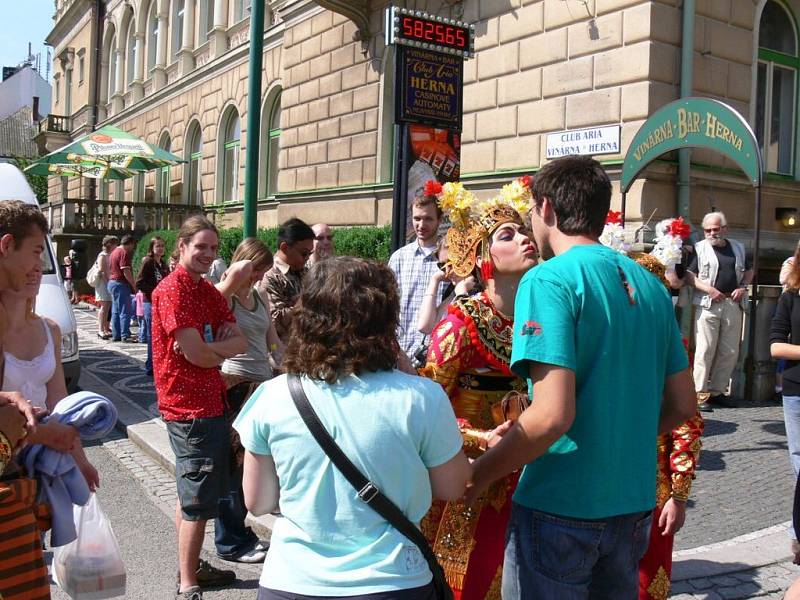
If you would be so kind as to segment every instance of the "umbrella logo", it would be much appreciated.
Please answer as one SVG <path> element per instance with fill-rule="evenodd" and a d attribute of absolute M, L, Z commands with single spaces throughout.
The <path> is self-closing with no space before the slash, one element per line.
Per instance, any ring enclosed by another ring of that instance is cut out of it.
<path fill-rule="evenodd" d="M 113 138 L 105 134 L 94 134 L 90 136 L 90 140 L 97 143 L 102 144 L 107 144 L 112 142 Z"/>

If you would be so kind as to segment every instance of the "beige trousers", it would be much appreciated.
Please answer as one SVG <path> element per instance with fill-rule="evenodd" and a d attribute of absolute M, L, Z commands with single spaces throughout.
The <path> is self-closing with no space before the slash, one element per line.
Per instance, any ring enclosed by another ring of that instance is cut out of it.
<path fill-rule="evenodd" d="M 693 375 L 696 392 L 708 392 L 712 395 L 723 394 L 727 391 L 730 379 L 737 362 L 741 335 L 743 313 L 740 305 L 728 298 L 712 304 L 710 308 L 696 307 L 695 329 L 696 335 L 694 367 Z"/>

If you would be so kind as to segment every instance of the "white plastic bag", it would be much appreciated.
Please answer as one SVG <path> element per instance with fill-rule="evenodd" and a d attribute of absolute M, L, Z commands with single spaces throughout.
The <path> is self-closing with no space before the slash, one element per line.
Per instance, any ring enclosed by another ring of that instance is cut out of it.
<path fill-rule="evenodd" d="M 111 598 L 125 595 L 126 573 L 117 541 L 108 519 L 101 509 L 96 495 L 92 494 L 86 506 L 74 506 L 74 519 L 78 538 L 69 544 L 54 549 L 53 564 L 53 576 L 57 584 L 74 600 L 90 600 Z"/>

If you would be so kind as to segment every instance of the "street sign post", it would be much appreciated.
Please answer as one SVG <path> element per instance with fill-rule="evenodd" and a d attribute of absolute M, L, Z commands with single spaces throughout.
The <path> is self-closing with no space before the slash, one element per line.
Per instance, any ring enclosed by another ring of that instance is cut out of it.
<path fill-rule="evenodd" d="M 460 133 L 462 125 L 463 99 L 463 61 L 474 55 L 474 26 L 455 20 L 400 7 L 392 6 L 385 10 L 385 44 L 394 46 L 395 98 L 395 175 L 392 217 L 392 250 L 397 249 L 405 243 L 409 222 L 408 212 L 409 198 L 417 194 L 429 178 L 444 182 L 456 179 L 460 176 Z"/>

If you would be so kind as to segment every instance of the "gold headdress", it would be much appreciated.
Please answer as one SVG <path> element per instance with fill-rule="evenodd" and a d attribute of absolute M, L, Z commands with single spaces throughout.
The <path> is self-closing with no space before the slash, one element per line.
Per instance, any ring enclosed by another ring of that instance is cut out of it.
<path fill-rule="evenodd" d="M 426 183 L 426 192 L 437 197 L 441 209 L 449 218 L 452 224 L 446 235 L 448 246 L 448 263 L 455 274 L 460 277 L 465 277 L 471 274 L 476 264 L 478 247 L 480 244 L 483 263 L 482 272 L 484 279 L 490 279 L 492 275 L 492 263 L 490 258 L 488 241 L 493 232 L 502 224 L 510 222 L 523 223 L 523 218 L 530 212 L 531 202 L 530 177 L 526 176 L 515 180 L 503 187 L 499 195 L 487 200 L 479 200 L 459 182 L 447 183 L 441 186 L 433 182 Z"/>

